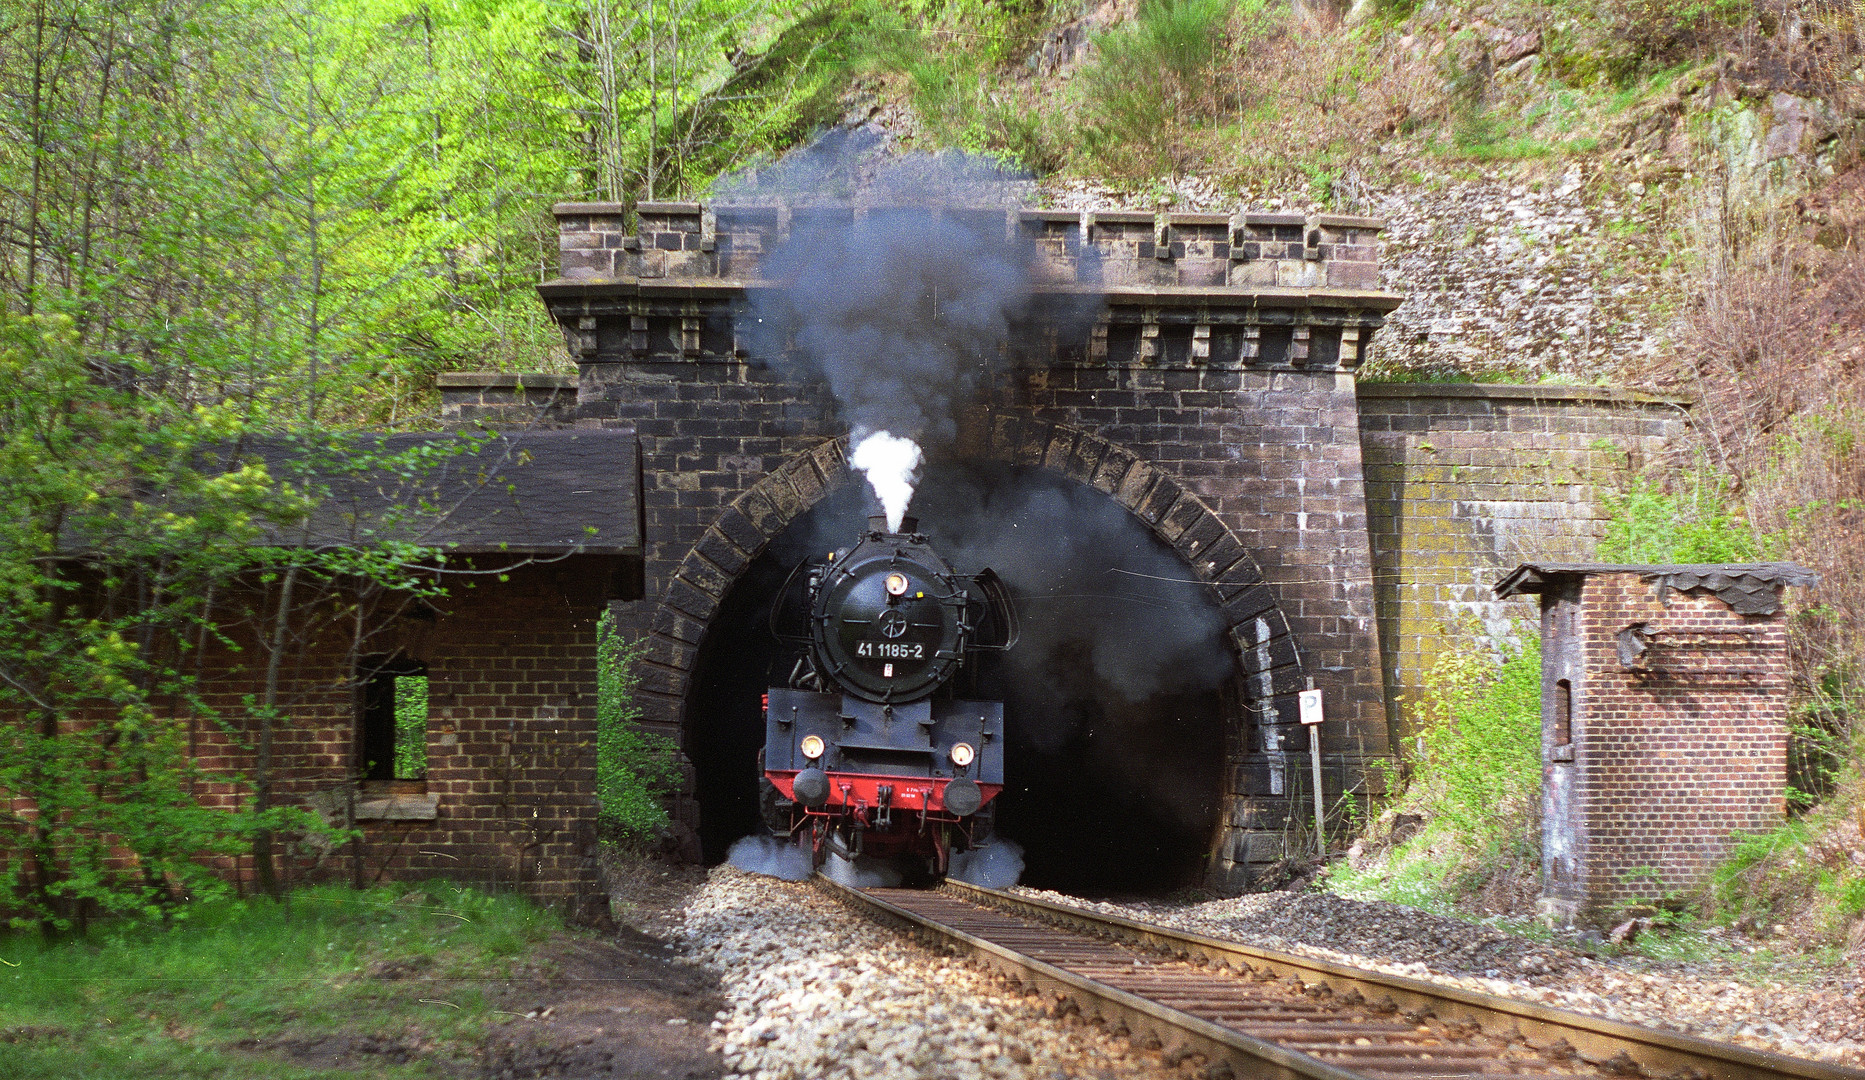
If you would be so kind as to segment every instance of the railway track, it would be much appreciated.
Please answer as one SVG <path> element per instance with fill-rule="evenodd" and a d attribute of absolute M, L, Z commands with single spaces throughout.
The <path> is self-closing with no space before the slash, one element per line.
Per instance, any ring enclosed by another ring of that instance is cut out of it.
<path fill-rule="evenodd" d="M 952 881 L 937 890 L 853 889 L 819 877 L 822 886 L 851 906 L 905 928 L 933 944 L 971 957 L 1053 998 L 1060 1011 L 1078 1013 L 1181 1066 L 1189 1060 L 1209 1080 L 1272 1077 L 1282 1080 L 1535 1080 L 1564 1076 L 1667 1080 L 1865 1080 L 1865 1071 L 1746 1048 L 1252 947 Z"/>

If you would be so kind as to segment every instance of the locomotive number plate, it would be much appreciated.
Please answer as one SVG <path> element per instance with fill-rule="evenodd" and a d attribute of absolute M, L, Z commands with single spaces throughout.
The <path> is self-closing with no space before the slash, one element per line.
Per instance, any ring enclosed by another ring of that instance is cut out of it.
<path fill-rule="evenodd" d="M 857 645 L 857 656 L 863 658 L 890 659 L 924 659 L 925 644 L 919 643 L 880 642 L 864 640 Z"/>

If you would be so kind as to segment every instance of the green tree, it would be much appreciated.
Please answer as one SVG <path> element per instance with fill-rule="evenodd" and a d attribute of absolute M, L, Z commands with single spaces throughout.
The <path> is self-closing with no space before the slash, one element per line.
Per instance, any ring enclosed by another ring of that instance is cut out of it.
<path fill-rule="evenodd" d="M 316 829 L 304 813 L 254 808 L 232 813 L 206 809 L 192 798 L 192 787 L 212 778 L 188 757 L 190 728 L 221 721 L 199 696 L 193 663 L 218 632 L 208 612 L 266 521 L 293 516 L 300 508 L 256 466 L 202 469 L 199 454 L 228 435 L 228 415 L 206 409 L 171 412 L 152 423 L 139 396 L 96 379 L 70 315 L 0 316 L 0 489 L 8 492 L 8 511 L 0 525 L 0 797 L 7 838 L 5 883 L 30 915 L 52 929 L 92 911 L 151 911 L 179 892 L 198 894 L 219 888 L 198 857 L 232 852 L 268 828 Z"/>

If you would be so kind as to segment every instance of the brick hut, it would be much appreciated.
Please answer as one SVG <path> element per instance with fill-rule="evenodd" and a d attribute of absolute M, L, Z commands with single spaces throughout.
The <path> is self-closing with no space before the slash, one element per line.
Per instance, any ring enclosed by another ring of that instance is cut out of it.
<path fill-rule="evenodd" d="M 1560 922 L 1603 922 L 1621 917 L 1630 906 L 1649 903 L 1700 884 L 1740 835 L 1768 832 L 1785 818 L 1787 649 L 1782 588 L 1817 584 L 1815 574 L 1795 564 L 1624 565 L 1534 562 L 1519 567 L 1494 587 L 1498 597 L 1539 594 L 1543 651 L 1542 715 L 1543 911 Z"/>
<path fill-rule="evenodd" d="M 446 594 L 413 602 L 391 591 L 373 604 L 342 588 L 322 605 L 300 605 L 280 675 L 281 721 L 272 742 L 276 801 L 309 806 L 334 824 L 356 827 L 361 839 L 325 851 L 302 846 L 283 854 L 286 880 L 414 880 L 436 876 L 515 889 L 579 918 L 604 916 L 595 860 L 596 621 L 607 603 L 639 595 L 640 532 L 635 437 L 625 430 L 537 431 L 463 438 L 452 434 L 361 436 L 361 443 L 308 446 L 283 442 L 253 449 L 275 475 L 307 479 L 322 495 L 308 523 L 273 541 L 331 549 L 392 539 L 445 553 L 434 570 Z M 203 689 L 225 716 L 243 715 L 242 700 L 262 690 L 266 654 L 250 625 L 229 625 L 236 649 L 218 650 L 203 665 Z M 248 741 L 203 722 L 194 734 L 198 760 L 209 768 L 250 775 L 256 763 Z M 418 679 L 426 704 L 424 718 L 396 705 L 401 682 Z M 345 447 L 397 468 L 349 468 Z M 200 797 L 230 802 L 245 797 L 230 787 Z M 250 860 L 242 856 L 227 872 L 250 879 Z"/>

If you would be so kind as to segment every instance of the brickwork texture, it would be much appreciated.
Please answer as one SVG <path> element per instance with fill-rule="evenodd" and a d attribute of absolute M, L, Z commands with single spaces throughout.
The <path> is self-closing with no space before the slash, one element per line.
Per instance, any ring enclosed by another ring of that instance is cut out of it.
<path fill-rule="evenodd" d="M 1603 923 L 1623 916 L 1629 904 L 1649 904 L 1699 885 L 1742 835 L 1767 832 L 1784 820 L 1786 772 L 1786 641 L 1782 615 L 1739 615 L 1712 592 L 1678 592 L 1637 573 L 1590 574 L 1544 596 L 1543 894 L 1559 916 Z M 1628 663 L 1617 640 L 1631 626 L 1641 629 L 1650 647 Z"/>
<path fill-rule="evenodd" d="M 357 651 L 334 630 L 295 650 L 284 670 L 274 745 L 276 802 L 311 806 L 333 824 L 356 826 L 362 839 L 327 849 L 298 847 L 285 858 L 287 880 L 405 881 L 436 876 L 515 889 L 577 917 L 599 917 L 605 908 L 597 889 L 595 767 L 596 698 L 595 625 L 603 606 L 610 558 L 578 556 L 514 570 L 502 582 L 453 579 L 452 595 L 436 602 L 433 617 L 393 619 L 365 643 L 366 651 L 424 663 L 428 679 L 427 780 L 359 784 Z M 240 716 L 242 698 L 263 686 L 262 652 L 251 647 L 208 662 L 208 701 L 227 716 Z M 197 757 L 210 769 L 251 775 L 251 732 L 229 734 L 203 722 L 195 727 Z M 208 803 L 232 803 L 251 794 L 231 787 L 197 793 Z M 251 860 L 243 858 L 228 873 L 250 881 Z"/>

